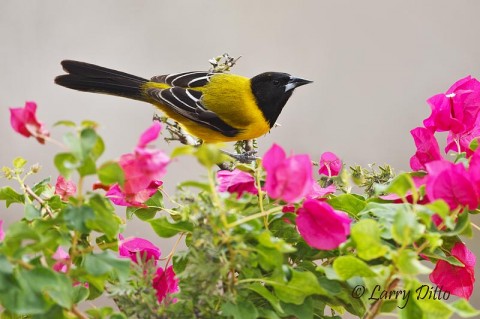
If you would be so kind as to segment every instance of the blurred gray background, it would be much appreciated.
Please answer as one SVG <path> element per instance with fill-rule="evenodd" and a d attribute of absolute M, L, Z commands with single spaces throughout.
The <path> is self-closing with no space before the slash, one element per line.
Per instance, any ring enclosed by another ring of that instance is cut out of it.
<path fill-rule="evenodd" d="M 57 177 L 51 156 L 60 150 L 54 145 L 40 145 L 13 132 L 10 127 L 8 107 L 22 107 L 27 99 L 38 103 L 38 116 L 51 130 L 53 138 L 60 139 L 64 129 L 52 128 L 52 124 L 61 119 L 75 120 L 92 119 L 102 124 L 99 131 L 108 146 L 102 160 L 115 158 L 132 150 L 140 134 L 151 122 L 153 107 L 140 102 L 113 97 L 76 92 L 54 85 L 53 78 L 62 72 L 59 62 L 64 59 L 76 59 L 120 70 L 144 77 L 175 72 L 209 69 L 208 58 L 227 52 L 234 56 L 243 55 L 233 72 L 250 77 L 265 71 L 281 71 L 312 80 L 313 84 L 298 89 L 288 103 L 278 121 L 282 126 L 259 140 L 261 155 L 274 142 L 279 143 L 288 151 L 311 154 L 313 160 L 317 160 L 323 151 L 336 152 L 348 164 L 390 163 L 399 171 L 409 169 L 409 158 L 416 151 L 409 132 L 431 113 L 424 100 L 432 95 L 444 91 L 458 79 L 467 75 L 480 77 L 480 1 L 459 1 L 381 1 L 219 1 L 35 1 L 1 0 L 0 8 L 0 166 L 10 165 L 12 158 L 20 155 L 43 166 L 42 172 L 32 182 L 48 176 Z M 179 181 L 202 176 L 203 170 L 193 161 L 181 157 L 171 165 L 165 180 L 166 189 L 171 193 Z M 167 255 L 172 242 L 157 240 L 148 226 L 135 220 L 128 223 L 127 234 L 151 238 Z M 17 207 L 7 210 L 1 206 L 0 217 L 8 222 L 20 218 L 22 213 Z M 476 230 L 476 239 L 465 241 L 479 255 L 478 239 L 480 235 Z M 477 287 L 472 302 L 480 308 L 480 293 Z M 160 140 L 157 147 L 170 151 L 173 147 Z"/>

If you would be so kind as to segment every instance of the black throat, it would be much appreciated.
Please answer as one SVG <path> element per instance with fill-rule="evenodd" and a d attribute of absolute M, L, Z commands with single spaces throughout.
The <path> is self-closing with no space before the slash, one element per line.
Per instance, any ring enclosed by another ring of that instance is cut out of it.
<path fill-rule="evenodd" d="M 261 111 L 265 120 L 269 123 L 270 128 L 272 128 L 283 109 L 288 100 L 291 96 L 294 90 L 285 91 L 284 87 L 280 86 L 273 86 L 270 81 L 266 81 L 265 77 L 261 76 L 258 76 L 251 79 L 251 89 L 254 96 L 257 104 Z"/>

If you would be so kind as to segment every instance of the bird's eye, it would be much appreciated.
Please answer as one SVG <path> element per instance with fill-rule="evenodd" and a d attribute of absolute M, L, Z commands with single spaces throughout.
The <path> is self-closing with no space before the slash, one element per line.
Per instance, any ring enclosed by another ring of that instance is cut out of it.
<path fill-rule="evenodd" d="M 280 84 L 279 80 L 274 80 L 273 83 L 275 86 L 279 85 Z"/>

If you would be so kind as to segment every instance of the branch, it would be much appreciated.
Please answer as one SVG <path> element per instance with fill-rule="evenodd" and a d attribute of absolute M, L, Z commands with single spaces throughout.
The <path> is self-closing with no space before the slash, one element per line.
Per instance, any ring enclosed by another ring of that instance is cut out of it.
<path fill-rule="evenodd" d="M 40 203 L 41 207 L 45 209 L 50 218 L 53 218 L 53 213 L 47 205 L 44 204 L 46 204 L 44 200 L 34 193 L 33 191 L 28 185 L 24 184 L 24 187 L 25 191 L 39 203 Z"/>
<path fill-rule="evenodd" d="M 377 300 L 372 304 L 363 318 L 364 319 L 371 319 L 375 318 L 378 313 L 383 302 L 383 299 L 380 298 Z M 390 284 L 387 289 L 387 293 L 395 289 L 398 284 L 400 280 L 401 279 L 395 278 Z"/>

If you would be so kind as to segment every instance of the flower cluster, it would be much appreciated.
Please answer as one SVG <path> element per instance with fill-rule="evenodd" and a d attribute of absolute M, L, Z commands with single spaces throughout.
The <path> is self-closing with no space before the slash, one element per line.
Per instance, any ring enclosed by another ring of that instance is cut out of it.
<path fill-rule="evenodd" d="M 423 121 L 424 127 L 417 127 L 411 131 L 417 150 L 410 160 L 411 168 L 415 171 L 426 171 L 427 174 L 420 184 L 424 184 L 426 192 L 422 202 L 432 202 L 436 200 L 443 200 L 449 207 L 453 211 L 466 214 L 465 210 L 475 210 L 480 204 L 480 150 L 476 150 L 472 143 L 480 137 L 480 82 L 471 76 L 467 76 L 453 84 L 446 92 L 435 95 L 427 100 L 431 108 L 431 115 Z M 464 263 L 464 267 L 452 265 L 445 261 L 439 260 L 430 276 L 432 282 L 447 289 L 453 294 L 467 298 L 471 296 L 475 279 L 474 272 L 475 257 L 462 242 L 457 242 L 449 253 Z M 437 139 L 435 137 L 435 132 L 448 132 L 447 143 L 444 152 L 454 152 L 459 154 L 464 153 L 465 160 L 454 163 L 447 160 L 442 156 Z M 443 219 L 436 213 L 433 217 L 433 222 L 438 226 L 443 225 Z"/>
<path fill-rule="evenodd" d="M 156 266 L 161 254 L 160 249 L 148 240 L 141 238 L 134 237 L 125 239 L 120 236 L 119 247 L 119 252 L 120 256 L 128 258 L 136 263 L 146 263 L 150 261 Z M 157 298 L 159 303 L 163 302 L 168 303 L 177 301 L 170 296 L 179 291 L 178 284 L 178 280 L 173 269 L 173 266 L 167 266 L 165 269 L 159 266 L 156 270 L 155 276 L 153 279 L 152 285 L 156 292 Z"/>
<path fill-rule="evenodd" d="M 115 184 L 109 188 L 107 195 L 116 205 L 144 207 L 146 202 L 157 190 L 162 184 L 161 178 L 165 175 L 167 166 L 171 160 L 162 150 L 148 149 L 147 145 L 157 139 L 161 130 L 161 124 L 155 121 L 141 136 L 137 145 L 133 153 L 124 154 L 120 158 L 119 163 L 125 175 L 125 180 L 123 185 Z"/>

